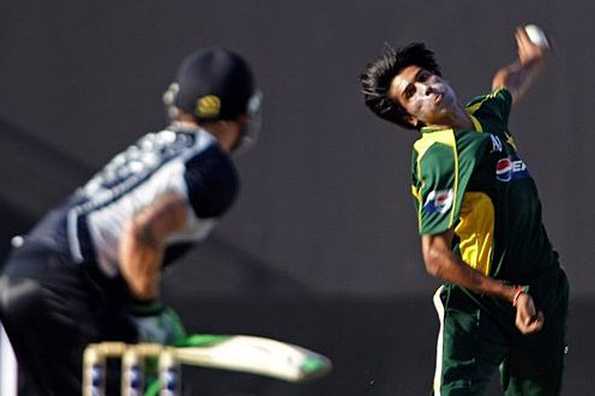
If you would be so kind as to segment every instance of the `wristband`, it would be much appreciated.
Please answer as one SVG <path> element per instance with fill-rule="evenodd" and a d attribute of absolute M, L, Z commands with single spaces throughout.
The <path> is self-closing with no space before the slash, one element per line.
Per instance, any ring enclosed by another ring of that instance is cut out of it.
<path fill-rule="evenodd" d="M 527 292 L 527 287 L 517 286 L 515 288 L 516 290 L 512 300 L 512 306 L 515 307 L 516 307 L 518 300 L 521 294 L 526 294 Z"/>
<path fill-rule="evenodd" d="M 141 317 L 158 315 L 162 313 L 165 307 L 158 299 L 146 300 L 140 300 L 131 298 L 130 305 L 130 311 L 133 315 Z"/>

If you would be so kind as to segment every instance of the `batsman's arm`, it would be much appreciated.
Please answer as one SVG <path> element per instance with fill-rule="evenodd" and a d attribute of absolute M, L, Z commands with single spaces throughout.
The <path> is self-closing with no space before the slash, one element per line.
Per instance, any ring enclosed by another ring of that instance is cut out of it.
<path fill-rule="evenodd" d="M 543 325 L 543 314 L 536 311 L 533 301 L 530 295 L 517 286 L 510 285 L 496 279 L 486 276 L 465 264 L 461 259 L 454 254 L 450 248 L 454 232 L 450 230 L 436 235 L 422 235 L 422 253 L 427 272 L 433 276 L 447 282 L 455 284 L 480 294 L 491 295 L 511 303 L 517 310 L 516 325 L 522 333 L 527 334 L 539 331 Z"/>
<path fill-rule="evenodd" d="M 518 27 L 515 32 L 518 54 L 518 58 L 514 63 L 501 68 L 495 74 L 492 81 L 492 90 L 495 91 L 501 88 L 506 88 L 511 93 L 514 103 L 518 102 L 524 95 L 533 82 L 539 75 L 543 69 L 545 58 L 550 48 L 537 45 L 530 40 L 525 29 Z"/>
<path fill-rule="evenodd" d="M 165 248 L 165 241 L 171 234 L 184 228 L 186 222 L 188 207 L 184 199 L 180 194 L 172 192 L 161 195 L 150 205 L 139 212 L 125 225 L 119 245 L 119 262 L 121 274 L 127 283 L 133 297 L 140 300 L 151 300 L 159 297 L 159 285 L 161 264 Z"/>

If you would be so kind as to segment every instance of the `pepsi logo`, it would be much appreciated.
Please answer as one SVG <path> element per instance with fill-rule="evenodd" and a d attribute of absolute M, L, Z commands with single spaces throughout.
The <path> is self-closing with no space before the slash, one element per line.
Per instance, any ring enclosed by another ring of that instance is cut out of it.
<path fill-rule="evenodd" d="M 427 197 L 423 208 L 426 213 L 430 214 L 438 212 L 442 214 L 447 212 L 451 207 L 453 202 L 454 194 L 453 188 L 447 190 L 431 191 Z"/>
<path fill-rule="evenodd" d="M 518 179 L 522 178 L 529 177 L 526 165 L 521 159 L 513 158 L 508 157 L 499 160 L 496 164 L 496 180 L 504 182 L 509 182 L 514 179 Z"/>
<path fill-rule="evenodd" d="M 512 176 L 512 172 L 513 166 L 512 161 L 508 158 L 503 158 L 498 161 L 496 165 L 496 179 L 500 181 L 507 182 L 511 180 Z"/>

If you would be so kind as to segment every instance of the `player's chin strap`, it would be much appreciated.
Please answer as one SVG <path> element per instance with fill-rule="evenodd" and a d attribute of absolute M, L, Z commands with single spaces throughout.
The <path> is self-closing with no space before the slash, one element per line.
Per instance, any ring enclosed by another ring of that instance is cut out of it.
<path fill-rule="evenodd" d="M 263 96 L 262 91 L 256 90 L 252 95 L 248 101 L 247 108 L 247 121 L 242 127 L 240 133 L 240 140 L 233 150 L 233 155 L 238 155 L 243 153 L 253 146 L 257 141 L 262 125 L 262 110 Z M 168 88 L 164 93 L 162 98 L 169 122 L 174 123 L 179 113 L 179 109 L 175 105 L 176 96 L 179 91 L 179 84 L 174 82 Z"/>

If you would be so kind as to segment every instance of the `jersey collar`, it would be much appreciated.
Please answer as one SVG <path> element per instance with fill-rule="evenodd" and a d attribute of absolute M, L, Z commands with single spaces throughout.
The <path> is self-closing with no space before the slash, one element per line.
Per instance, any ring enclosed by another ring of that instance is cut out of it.
<path fill-rule="evenodd" d="M 474 126 L 474 129 L 478 132 L 483 132 L 483 129 L 481 124 L 477 118 L 468 110 L 467 111 L 467 112 Z"/>
<path fill-rule="evenodd" d="M 421 128 L 420 132 L 423 134 L 436 132 L 449 129 L 453 129 L 453 128 L 437 126 L 435 125 L 429 125 Z M 483 132 L 483 129 L 480 122 L 479 121 L 468 109 L 466 109 L 467 113 L 469 116 L 473 124 L 475 130 L 479 132 Z"/>

